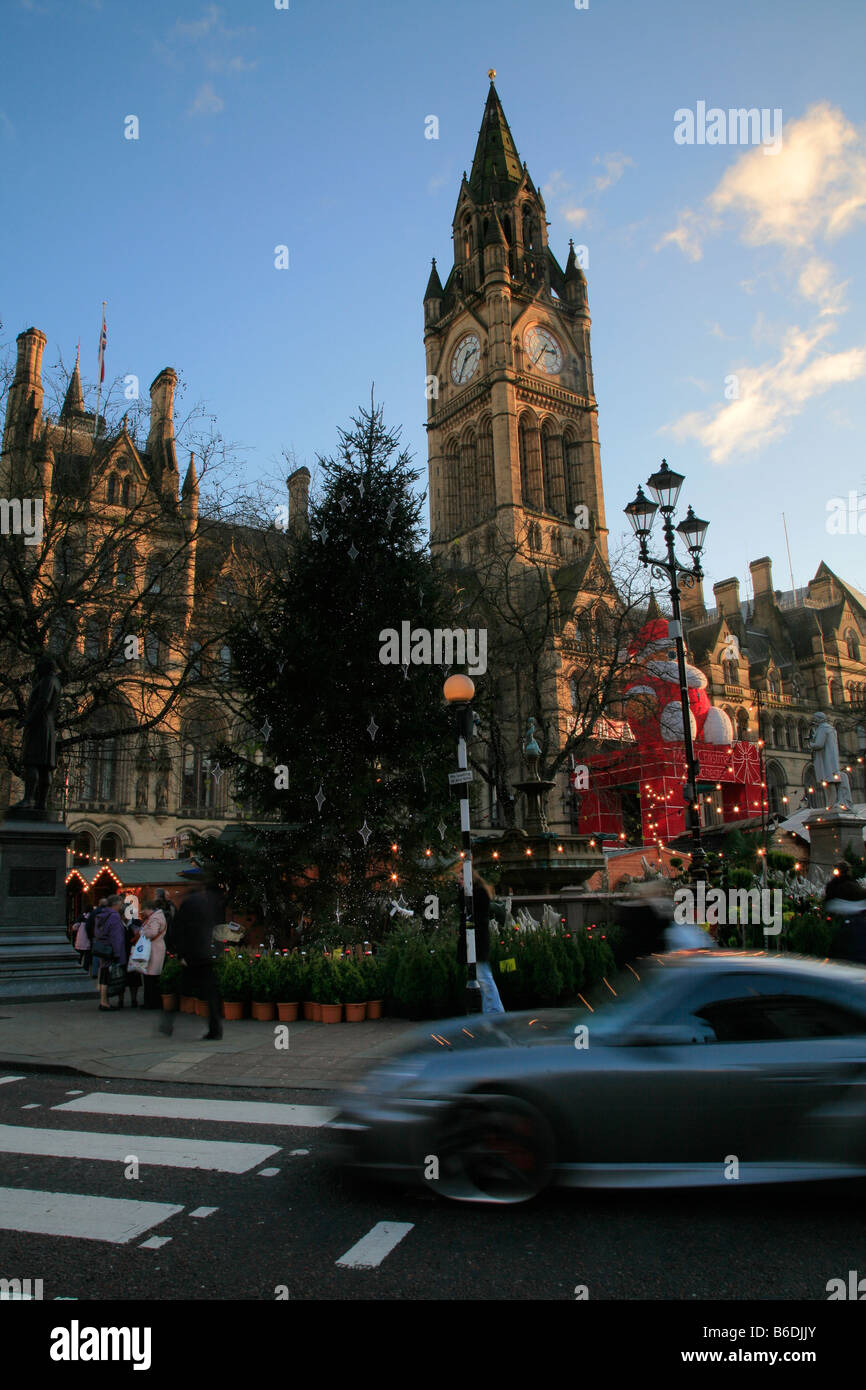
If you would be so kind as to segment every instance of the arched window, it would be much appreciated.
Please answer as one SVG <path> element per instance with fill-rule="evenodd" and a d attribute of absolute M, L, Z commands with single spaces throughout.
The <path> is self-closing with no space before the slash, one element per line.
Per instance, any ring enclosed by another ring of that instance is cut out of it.
<path fill-rule="evenodd" d="M 157 554 L 153 554 L 148 557 L 146 565 L 146 586 L 150 594 L 155 595 L 161 593 L 164 563 L 162 557 Z"/>
<path fill-rule="evenodd" d="M 558 516 L 565 516 L 566 502 L 566 494 L 563 459 L 562 440 L 553 421 L 545 421 L 541 434 L 542 469 L 544 500 L 544 507 Z"/>
<path fill-rule="evenodd" d="M 103 622 L 99 619 L 92 617 L 86 621 L 85 629 L 83 653 L 85 660 L 92 661 L 98 661 L 102 657 L 103 649 Z"/>
<path fill-rule="evenodd" d="M 844 694 L 841 681 L 834 679 L 831 684 L 830 689 L 831 701 L 833 705 L 842 705 L 844 702 Z"/>
<path fill-rule="evenodd" d="M 736 728 L 738 741 L 744 742 L 748 740 L 749 723 L 749 715 L 748 711 L 744 706 L 740 706 L 737 711 L 736 720 Z"/>
<path fill-rule="evenodd" d="M 822 786 L 817 783 L 814 766 L 809 762 L 804 771 L 803 780 L 804 792 L 807 805 L 812 808 L 816 808 L 825 806 L 824 790 Z"/>
<path fill-rule="evenodd" d="M 118 477 L 113 471 L 108 477 L 106 491 L 106 500 L 108 504 L 115 504 L 117 500 L 118 488 Z"/>
<path fill-rule="evenodd" d="M 446 449 L 445 472 L 444 521 L 446 534 L 453 534 L 461 529 L 461 512 L 460 479 L 459 475 L 460 465 L 459 447 L 457 439 L 452 437 L 449 441 Z"/>
<path fill-rule="evenodd" d="M 727 660 L 722 662 L 723 672 L 723 679 L 726 684 L 735 686 L 739 685 L 739 664 L 735 661 L 731 660 Z"/>
<path fill-rule="evenodd" d="M 95 853 L 95 844 L 93 835 L 85 831 L 77 833 L 73 842 L 73 865 L 79 865 L 87 863 Z"/>
<path fill-rule="evenodd" d="M 93 715 L 87 728 L 91 736 L 80 745 L 79 766 L 79 779 L 80 797 L 84 802 L 98 803 L 117 810 L 124 809 L 126 792 L 126 767 L 129 744 L 128 739 L 109 737 L 109 731 L 125 724 L 124 717 L 116 710 L 102 709 Z"/>
<path fill-rule="evenodd" d="M 460 456 L 460 475 L 463 497 L 463 525 L 468 526 L 476 524 L 479 518 L 479 484 L 475 436 L 474 430 L 470 427 L 465 431 L 461 441 Z"/>
<path fill-rule="evenodd" d="M 860 650 L 857 635 L 852 629 L 848 629 L 844 635 L 844 639 L 847 649 L 847 655 L 850 660 L 860 662 Z"/>
<path fill-rule="evenodd" d="M 132 548 L 129 544 L 119 547 L 115 576 L 115 586 L 119 589 L 128 589 L 132 585 L 134 560 Z"/>
<path fill-rule="evenodd" d="M 229 681 L 231 673 L 231 651 L 229 645 L 224 645 L 220 647 L 219 656 L 219 679 L 222 681 Z"/>
<path fill-rule="evenodd" d="M 128 507 L 135 501 L 133 486 L 129 477 L 125 477 L 122 484 L 121 495 L 121 503 L 124 507 Z"/>
<path fill-rule="evenodd" d="M 785 726 L 781 718 L 777 717 L 773 723 L 773 741 L 776 747 L 784 749 L 787 745 Z"/>
<path fill-rule="evenodd" d="M 116 861 L 122 858 L 122 844 L 119 836 L 113 832 L 109 832 L 101 836 L 99 850 L 99 860 Z"/>
<path fill-rule="evenodd" d="M 810 729 L 809 725 L 802 721 L 798 725 L 798 737 L 799 749 L 802 751 L 808 751 L 808 742 L 810 734 Z"/>
<path fill-rule="evenodd" d="M 200 681 L 203 677 L 203 665 L 202 646 L 200 642 L 193 640 L 190 644 L 190 653 L 189 676 L 190 681 Z"/>
<path fill-rule="evenodd" d="M 572 711 L 577 711 L 580 707 L 580 700 L 579 681 L 577 675 L 573 674 L 569 681 L 569 690 L 570 702 Z"/>
<path fill-rule="evenodd" d="M 145 658 L 148 666 L 153 669 L 159 667 L 160 657 L 160 643 L 158 635 L 150 630 L 145 636 Z"/>
<path fill-rule="evenodd" d="M 482 424 L 479 431 L 477 446 L 478 484 L 478 495 L 479 517 L 491 515 L 495 509 L 495 479 L 494 474 L 492 421 L 488 418 Z"/>
<path fill-rule="evenodd" d="M 766 771 L 767 795 L 769 813 L 783 818 L 787 816 L 788 809 L 783 800 L 786 792 L 787 782 L 784 770 L 779 763 L 772 762 L 767 764 Z"/>
<path fill-rule="evenodd" d="M 184 727 L 182 738 L 182 779 L 181 783 L 182 813 L 201 815 L 212 815 L 218 812 L 223 803 L 226 778 L 221 774 L 212 757 L 213 747 L 224 739 L 224 731 L 204 715 L 198 715 L 189 720 Z"/>

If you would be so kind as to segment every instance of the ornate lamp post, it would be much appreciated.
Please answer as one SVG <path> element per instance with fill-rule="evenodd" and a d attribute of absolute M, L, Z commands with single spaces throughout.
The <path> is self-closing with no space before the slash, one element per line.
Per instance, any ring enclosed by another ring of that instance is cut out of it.
<path fill-rule="evenodd" d="M 683 730 L 687 770 L 687 784 L 684 791 L 686 806 L 686 822 L 691 834 L 691 877 L 693 881 L 706 878 L 706 858 L 702 843 L 698 791 L 698 771 L 692 739 L 680 603 L 680 583 L 689 589 L 704 576 L 699 561 L 709 523 L 697 518 L 689 505 L 685 519 L 675 528 L 672 520 L 684 476 L 670 470 L 664 459 L 661 468 L 646 481 L 654 500 L 649 500 L 640 486 L 635 498 L 624 510 L 639 542 L 641 560 L 656 577 L 668 579 L 673 615 L 668 631 L 675 640 L 683 722 Z M 656 511 L 661 511 L 667 560 L 649 556 L 647 545 Z M 682 565 L 675 554 L 674 530 L 685 543 L 692 561 L 690 568 Z"/>
<path fill-rule="evenodd" d="M 443 691 L 446 702 L 455 710 L 458 736 L 458 772 L 449 776 L 449 782 L 460 787 L 461 830 L 464 855 L 463 866 L 463 881 L 466 955 L 468 974 L 466 993 L 467 1013 L 482 1012 L 481 990 L 478 981 L 473 906 L 473 874 L 470 825 L 469 784 L 473 775 L 468 766 L 467 743 L 472 734 L 473 723 L 471 701 L 475 693 L 474 683 L 467 675 L 457 674 L 449 677 L 445 682 Z"/>

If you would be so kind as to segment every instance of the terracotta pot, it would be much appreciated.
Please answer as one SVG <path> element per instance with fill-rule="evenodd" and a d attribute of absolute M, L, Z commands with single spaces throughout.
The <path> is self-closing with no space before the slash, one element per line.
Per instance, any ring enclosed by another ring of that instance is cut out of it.
<path fill-rule="evenodd" d="M 364 1021 L 366 1014 L 366 1003 L 345 1003 L 345 1021 L 349 1022 L 358 1021 Z"/>
<path fill-rule="evenodd" d="M 320 1004 L 322 1023 L 339 1023 L 342 1019 L 343 1004 Z"/>
<path fill-rule="evenodd" d="M 382 999 L 371 1001 L 368 1000 L 366 1004 L 366 1013 L 367 1019 L 380 1019 L 382 1016 Z"/>
<path fill-rule="evenodd" d="M 243 1018 L 244 1010 L 244 1005 L 242 1001 L 222 1001 L 222 1014 L 224 1019 L 228 1021 L 235 1021 Z"/>
<path fill-rule="evenodd" d="M 195 1003 L 195 1014 L 199 1017 L 209 1017 L 209 1010 L 207 1002 L 196 998 Z"/>
<path fill-rule="evenodd" d="M 162 1007 L 165 1012 L 177 1011 L 177 997 L 173 994 L 162 994 Z"/>
<path fill-rule="evenodd" d="M 312 1011 L 311 1015 L 312 1021 L 322 1021 L 322 1005 L 314 1000 L 311 1006 Z"/>
<path fill-rule="evenodd" d="M 194 998 L 186 996 L 180 996 L 180 1000 L 179 1011 L 188 1014 L 194 1014 L 196 1011 L 196 1002 Z"/>
<path fill-rule="evenodd" d="M 260 1021 L 272 1021 L 275 1015 L 275 1007 L 273 1003 L 269 1002 L 259 1002 L 253 1001 L 251 1007 L 252 1013 L 252 1017 Z"/>
<path fill-rule="evenodd" d="M 297 1002 L 279 1002 L 276 1007 L 278 1019 L 282 1022 L 287 1022 L 296 1021 L 298 1017 L 298 1010 L 299 1006 Z"/>
<path fill-rule="evenodd" d="M 314 1017 L 314 1005 L 312 1001 L 307 1000 L 302 1003 L 303 1017 L 306 1020 L 312 1021 Z"/>

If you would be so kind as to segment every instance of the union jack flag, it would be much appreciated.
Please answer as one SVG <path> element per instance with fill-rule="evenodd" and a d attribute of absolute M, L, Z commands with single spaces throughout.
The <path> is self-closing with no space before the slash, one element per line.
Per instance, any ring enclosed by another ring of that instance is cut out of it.
<path fill-rule="evenodd" d="M 99 363 L 100 373 L 99 378 L 100 386 L 103 382 L 105 373 L 105 352 L 107 344 L 107 332 L 104 307 L 103 309 L 102 324 L 100 336 L 99 351 Z"/>

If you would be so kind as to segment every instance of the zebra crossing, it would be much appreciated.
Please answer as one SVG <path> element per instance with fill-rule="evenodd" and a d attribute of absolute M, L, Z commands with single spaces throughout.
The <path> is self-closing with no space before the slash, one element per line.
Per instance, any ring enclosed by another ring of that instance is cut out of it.
<path fill-rule="evenodd" d="M 178 1134 L 148 1134 L 46 1126 L 49 1114 L 173 1121 L 183 1126 L 195 1121 L 267 1126 L 272 1130 L 321 1127 L 334 1115 L 333 1109 L 320 1106 L 99 1092 L 75 1093 L 73 1098 L 54 1105 L 40 1116 L 41 1124 L 0 1124 L 0 1172 L 4 1158 L 26 1156 L 105 1163 L 175 1170 L 191 1170 L 235 1176 L 250 1174 L 271 1175 L 280 1170 L 262 1166 L 282 1151 L 279 1144 L 229 1139 L 200 1139 Z M 0 1230 L 58 1237 L 72 1237 L 115 1244 L 130 1244 L 180 1214 L 200 1218 L 214 1214 L 219 1208 L 194 1206 L 187 1211 L 183 1203 L 100 1196 L 83 1192 L 0 1186 Z M 141 1242 L 142 1248 L 158 1248 L 172 1237 L 154 1236 Z M 0 1077 L 0 1084 L 26 1080 L 21 1076 Z"/>

